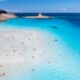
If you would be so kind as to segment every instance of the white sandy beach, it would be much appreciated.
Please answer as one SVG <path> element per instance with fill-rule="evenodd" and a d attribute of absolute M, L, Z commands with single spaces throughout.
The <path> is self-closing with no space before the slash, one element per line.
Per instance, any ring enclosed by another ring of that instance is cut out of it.
<path fill-rule="evenodd" d="M 5 29 L 0 29 L 0 80 L 20 80 L 24 77 L 25 77 L 27 73 L 27 75 L 33 74 L 31 73 L 35 71 L 37 74 L 37 70 L 46 65 L 50 65 L 47 67 L 51 67 L 53 69 L 57 69 L 58 71 L 62 70 L 65 73 L 64 71 L 69 72 L 69 74 L 71 74 L 75 73 L 68 70 L 73 69 L 74 71 L 75 65 L 73 68 L 69 65 L 72 65 L 74 61 L 71 62 L 71 63 L 65 58 L 67 58 L 65 54 L 62 54 L 69 51 L 68 49 L 63 46 L 65 46 L 63 42 L 61 42 L 61 39 L 54 35 L 54 37 L 52 37 L 50 33 L 39 31 L 41 30 L 33 30 L 27 29 L 23 30 L 19 29 L 7 29 L 3 28 Z M 23 75 L 24 73 L 24 76 L 21 76 L 19 75 Z M 75 71 L 76 73 L 76 70 Z"/>
<path fill-rule="evenodd" d="M 27 67 L 27 71 L 27 72 L 31 72 L 31 71 L 38 66 L 39 67 L 41 63 L 43 63 L 45 57 L 44 58 L 43 54 L 45 55 L 45 50 L 47 49 L 43 50 L 44 46 L 42 45 L 45 45 L 47 41 L 46 40 L 45 41 L 46 37 L 43 37 L 43 35 L 41 31 L 25 30 L 11 29 L 7 30 L 9 29 L 0 29 L 0 76 L 1 80 L 6 80 L 9 76 L 14 74 L 15 76 L 15 73 L 20 73 L 16 71 L 18 70 L 21 71 L 21 70 L 25 71 L 22 69 L 25 69 L 26 70 L 25 68 Z M 50 57 L 48 56 L 47 55 L 49 54 L 47 54 L 46 53 L 46 57 Z"/>
<path fill-rule="evenodd" d="M 43 15 L 40 13 L 39 12 L 38 16 L 26 16 L 23 18 L 37 18 L 39 19 L 42 18 L 40 19 L 45 18 L 51 18 L 53 17 Z"/>

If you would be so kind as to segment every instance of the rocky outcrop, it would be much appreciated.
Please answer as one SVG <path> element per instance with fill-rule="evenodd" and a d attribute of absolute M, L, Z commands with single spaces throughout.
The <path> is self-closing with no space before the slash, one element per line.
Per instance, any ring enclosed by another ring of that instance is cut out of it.
<path fill-rule="evenodd" d="M 3 21 L 9 19 L 18 17 L 14 14 L 8 13 L 7 11 L 1 10 L 0 11 L 0 21 Z"/>
<path fill-rule="evenodd" d="M 16 18 L 17 16 L 13 14 L 6 14 L 2 13 L 4 14 L 0 14 L 0 21 L 7 20 L 7 19 Z"/>

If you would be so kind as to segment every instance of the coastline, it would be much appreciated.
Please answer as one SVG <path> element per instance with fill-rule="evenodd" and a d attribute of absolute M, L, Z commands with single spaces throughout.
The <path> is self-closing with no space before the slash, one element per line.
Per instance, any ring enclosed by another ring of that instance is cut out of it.
<path fill-rule="evenodd" d="M 40 19 L 41 18 L 52 18 L 50 16 L 46 16 L 40 13 L 36 16 L 26 16 L 23 18 L 36 18 Z"/>
<path fill-rule="evenodd" d="M 12 14 L 9 13 L 1 13 L 0 16 L 0 22 L 3 21 L 14 18 L 18 18 L 17 17 L 19 18 L 17 15 L 15 14 L 10 13 Z M 40 12 L 38 15 L 34 16 L 27 16 L 19 17 L 22 18 L 36 18 L 41 19 L 48 18 L 52 18 L 54 17 L 42 15 Z"/>

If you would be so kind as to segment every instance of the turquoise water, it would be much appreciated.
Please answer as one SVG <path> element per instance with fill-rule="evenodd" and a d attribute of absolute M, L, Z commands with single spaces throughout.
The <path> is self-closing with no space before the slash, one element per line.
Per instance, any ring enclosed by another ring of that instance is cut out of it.
<path fill-rule="evenodd" d="M 11 19 L 4 22 L 2 22 L 0 23 L 0 27 L 6 29 L 11 29 L 9 28 L 13 29 L 16 28 L 14 29 L 25 30 L 29 30 L 27 29 L 35 31 L 36 29 L 36 31 L 40 30 L 43 34 L 44 37 L 47 36 L 51 38 L 50 40 L 54 38 L 57 40 L 53 42 L 50 42 L 51 46 L 50 48 L 48 44 L 47 46 L 46 44 L 42 46 L 46 51 L 47 54 L 50 55 L 48 54 L 52 55 L 51 59 L 51 63 L 47 63 L 47 61 L 40 65 L 41 66 L 35 69 L 35 70 L 28 74 L 27 71 L 28 68 L 26 67 L 24 71 L 23 69 L 21 73 L 13 73 L 13 76 L 8 77 L 7 80 L 80 80 L 80 27 L 78 27 L 67 20 L 63 19 L 27 19 L 21 18 L 17 18 L 15 19 Z M 55 54 L 55 59 L 54 57 Z M 44 54 L 43 55 L 44 57 Z"/>

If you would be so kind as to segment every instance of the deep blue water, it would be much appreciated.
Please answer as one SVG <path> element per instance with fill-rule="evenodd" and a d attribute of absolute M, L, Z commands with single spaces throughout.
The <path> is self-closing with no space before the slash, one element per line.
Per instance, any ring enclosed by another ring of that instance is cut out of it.
<path fill-rule="evenodd" d="M 76 27 L 80 27 L 80 13 L 42 13 L 43 15 L 55 17 L 56 18 L 65 19 L 71 22 L 73 24 L 78 26 Z M 20 17 L 27 16 L 37 16 L 39 14 L 37 13 L 15 13 L 16 15 Z"/>
<path fill-rule="evenodd" d="M 80 18 L 80 13 L 42 13 L 43 15 L 50 16 L 54 16 L 64 18 L 71 18 L 75 17 L 76 18 Z M 20 17 L 25 16 L 36 16 L 40 13 L 15 13 L 16 15 Z"/>
<path fill-rule="evenodd" d="M 54 18 L 48 19 L 31 19 L 27 18 L 29 19 L 21 18 L 11 19 L 4 22 L 2 22 L 0 23 L 0 27 L 4 27 L 6 29 L 11 28 L 15 28 L 21 30 L 25 29 L 26 30 L 30 29 L 31 30 L 36 31 L 41 30 L 43 34 L 45 32 L 46 32 L 50 33 L 50 35 L 51 39 L 47 40 L 47 38 L 45 42 L 48 41 L 49 41 L 51 42 L 52 46 L 49 47 L 46 43 L 46 45 L 42 45 L 43 49 L 45 48 L 46 52 L 47 53 L 53 57 L 52 59 L 52 64 L 50 65 L 46 63 L 40 65 L 40 68 L 36 68 L 34 72 L 27 74 L 27 65 L 25 71 L 21 70 L 23 71 L 21 73 L 17 72 L 16 74 L 18 74 L 11 77 L 7 79 L 10 80 L 11 80 L 12 77 L 12 80 L 42 80 L 80 80 L 80 14 L 78 13 L 71 14 L 71 13 L 69 14 L 65 13 L 67 14 L 62 14 L 45 13 L 45 15 L 52 16 L 54 16 Z M 37 12 L 36 14 L 34 13 L 26 13 L 20 14 L 22 13 L 17 13 L 17 15 L 21 17 L 24 16 L 37 15 Z M 60 42 L 56 43 L 55 41 L 55 43 L 50 41 L 52 39 L 54 38 L 56 39 Z M 58 58 L 58 54 L 62 55 L 61 56 L 61 59 L 59 56 Z M 47 36 L 49 37 L 47 33 L 46 33 L 46 37 Z M 42 35 L 45 37 L 45 34 Z M 50 50 L 49 51 L 49 52 L 46 51 Z M 55 55 L 56 55 L 57 55 L 56 57 Z M 55 57 L 54 59 L 54 55 Z M 60 43 L 62 44 L 59 44 Z M 44 54 L 43 55 L 44 57 Z"/>

